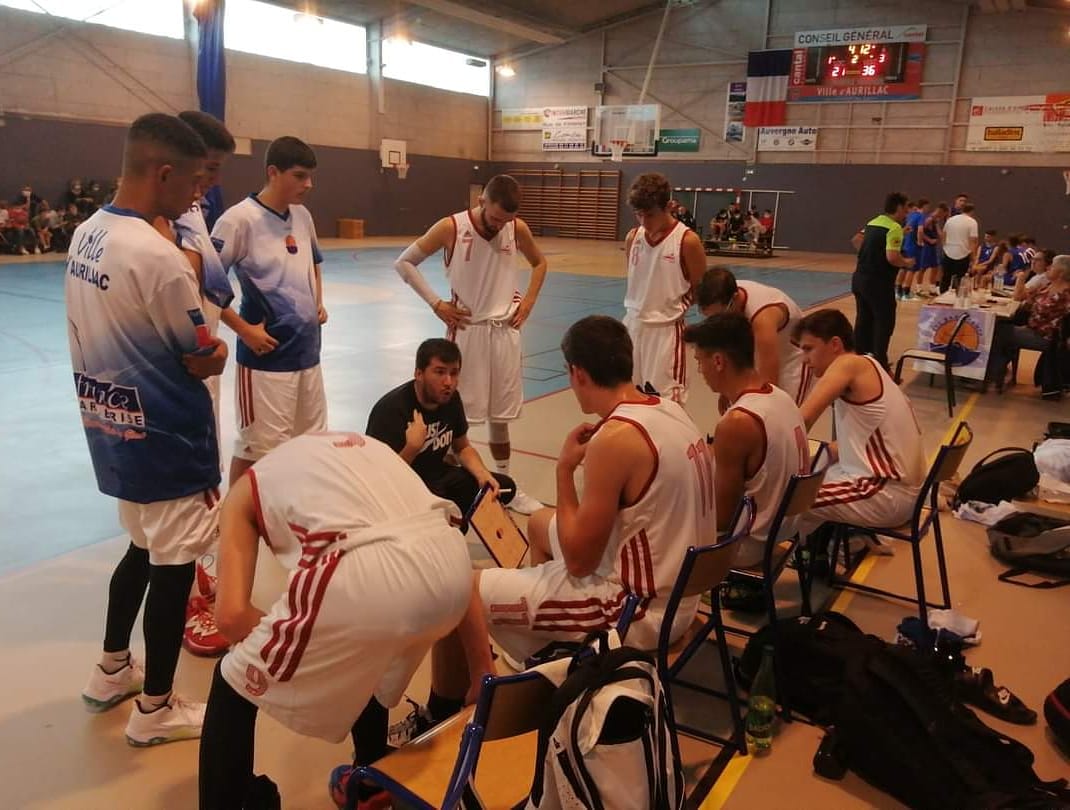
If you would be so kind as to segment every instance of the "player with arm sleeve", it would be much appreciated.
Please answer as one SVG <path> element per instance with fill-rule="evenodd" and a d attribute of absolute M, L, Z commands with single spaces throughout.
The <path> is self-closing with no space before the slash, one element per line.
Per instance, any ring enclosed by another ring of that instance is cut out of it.
<path fill-rule="evenodd" d="M 239 433 L 230 466 L 230 482 L 236 481 L 261 456 L 290 437 L 327 428 L 327 406 L 320 364 L 321 328 L 328 318 L 322 299 L 321 255 L 311 214 L 302 203 L 311 188 L 317 158 L 309 146 L 295 137 L 284 136 L 270 143 L 265 160 L 267 181 L 263 188 L 226 211 L 217 222 L 211 235 L 223 267 L 234 272 L 242 288 L 241 313 L 224 310 L 221 319 L 238 334 L 236 404 Z"/>
<path fill-rule="evenodd" d="M 490 450 L 498 473 L 509 475 L 511 451 L 508 423 L 518 418 L 523 404 L 521 328 L 531 313 L 545 279 L 547 264 L 526 223 L 517 216 L 521 198 L 520 184 L 508 175 L 497 175 L 487 183 L 477 207 L 442 218 L 397 258 L 394 269 L 447 326 L 447 338 L 458 344 L 466 366 L 459 390 L 469 422 L 488 422 Z M 444 252 L 446 273 L 451 289 L 450 301 L 442 300 L 428 284 L 417 265 L 440 250 Z M 518 490 L 508 506 L 522 514 L 531 514 L 542 506 L 536 499 Z M 532 270 L 526 293 L 520 294 L 517 253 L 523 255 Z"/>
<path fill-rule="evenodd" d="M 194 562 L 212 542 L 217 528 L 219 456 L 211 399 L 201 377 L 221 373 L 227 356 L 206 326 L 195 275 L 178 248 L 152 227 L 157 216 L 172 220 L 187 210 L 199 191 L 206 149 L 196 132 L 176 117 L 149 113 L 131 124 L 124 147 L 122 185 L 113 203 L 98 210 L 74 232 L 67 262 L 65 289 L 69 343 L 81 416 L 100 491 L 118 499 L 120 521 L 132 540 L 110 581 L 103 652 L 81 697 L 91 711 L 103 711 L 140 692 L 125 729 L 129 744 L 144 746 L 200 736 L 204 707 L 173 694 L 172 686 L 185 623 L 185 608 L 194 576 Z M 145 669 L 130 654 L 130 634 L 144 600 Z"/>

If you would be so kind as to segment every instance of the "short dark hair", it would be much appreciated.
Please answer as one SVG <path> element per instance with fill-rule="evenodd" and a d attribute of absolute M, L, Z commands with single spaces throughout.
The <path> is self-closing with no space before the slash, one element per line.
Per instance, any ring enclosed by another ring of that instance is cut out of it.
<path fill-rule="evenodd" d="M 460 349 L 455 342 L 442 338 L 432 338 L 422 342 L 418 348 L 416 356 L 416 370 L 424 370 L 436 359 L 446 364 L 461 364 L 462 360 Z"/>
<path fill-rule="evenodd" d="M 283 136 L 272 141 L 268 148 L 265 159 L 265 167 L 273 166 L 282 173 L 296 166 L 307 169 L 315 169 L 317 165 L 315 153 L 305 142 L 293 136 Z"/>
<path fill-rule="evenodd" d="M 988 229 L 983 233 L 987 236 L 991 236 L 994 237 L 998 234 L 996 229 Z"/>
<path fill-rule="evenodd" d="M 642 211 L 662 210 L 666 209 L 671 195 L 671 187 L 667 178 L 663 174 L 651 172 L 639 175 L 630 186 L 628 193 L 628 204 L 632 209 Z"/>
<path fill-rule="evenodd" d="M 566 331 L 561 343 L 561 349 L 568 364 L 583 369 L 597 386 L 609 388 L 632 381 L 633 367 L 633 345 L 627 329 L 620 321 L 604 315 L 590 315 L 576 322 Z"/>
<path fill-rule="evenodd" d="M 1055 250 L 1050 249 L 1046 249 L 1040 252 L 1044 256 L 1046 264 L 1050 266 L 1053 262 L 1054 259 L 1057 254 Z"/>
<path fill-rule="evenodd" d="M 483 196 L 487 202 L 496 204 L 509 213 L 514 213 L 519 209 L 521 194 L 519 183 L 512 176 L 503 174 L 493 177 L 484 188 Z"/>
<path fill-rule="evenodd" d="M 955 195 L 956 199 L 960 197 L 964 197 L 968 199 L 970 195 L 964 192 L 961 192 Z"/>
<path fill-rule="evenodd" d="M 1020 236 L 1020 242 L 1022 243 L 1035 244 L 1035 238 L 1031 235 L 1022 233 Z"/>
<path fill-rule="evenodd" d="M 713 266 L 705 272 L 696 290 L 696 301 L 701 309 L 716 304 L 727 305 L 735 294 L 738 288 L 735 276 L 726 266 Z"/>
<path fill-rule="evenodd" d="M 930 203 L 930 199 L 922 197 L 917 200 L 918 207 L 922 207 Z"/>
<path fill-rule="evenodd" d="M 908 200 L 906 195 L 900 192 L 891 192 L 886 197 L 884 205 L 884 213 L 891 215 L 895 213 L 899 207 L 906 204 Z"/>
<path fill-rule="evenodd" d="M 128 174 L 141 174 L 152 166 L 177 161 L 203 159 L 207 154 L 205 143 L 195 130 L 178 117 L 162 113 L 150 113 L 138 117 L 129 128 L 125 139 L 123 171 Z"/>
<path fill-rule="evenodd" d="M 974 211 L 976 207 L 971 203 L 967 202 L 962 205 L 960 209 L 960 213 L 970 213 Z"/>
<path fill-rule="evenodd" d="M 201 137 L 208 149 L 221 151 L 228 154 L 233 153 L 236 147 L 234 137 L 220 120 L 207 113 L 194 110 L 179 112 L 178 117 L 196 131 Z"/>
<path fill-rule="evenodd" d="M 827 342 L 835 337 L 839 337 L 846 351 L 854 351 L 853 327 L 845 315 L 837 309 L 827 308 L 816 311 L 803 317 L 797 324 L 793 331 L 793 338 L 797 341 L 804 332 Z"/>
<path fill-rule="evenodd" d="M 724 353 L 737 370 L 754 368 L 755 343 L 752 325 L 747 317 L 741 313 L 725 312 L 710 317 L 699 323 L 685 327 L 683 338 L 686 343 L 693 344 L 703 351 Z"/>
<path fill-rule="evenodd" d="M 941 201 L 936 204 L 936 210 L 945 210 L 950 211 L 950 207 L 947 202 Z"/>

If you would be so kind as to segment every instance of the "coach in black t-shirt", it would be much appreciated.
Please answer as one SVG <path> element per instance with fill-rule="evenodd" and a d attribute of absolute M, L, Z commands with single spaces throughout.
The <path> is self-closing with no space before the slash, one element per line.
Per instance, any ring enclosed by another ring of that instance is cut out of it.
<path fill-rule="evenodd" d="M 461 369 L 461 354 L 456 344 L 448 340 L 435 338 L 424 341 L 418 348 L 414 378 L 387 393 L 375 404 L 369 417 L 366 434 L 387 444 L 409 464 L 433 493 L 452 501 L 466 514 L 482 486 L 489 483 L 502 502 L 507 504 L 516 492 L 516 485 L 510 477 L 488 471 L 476 450 L 467 439 L 468 425 L 457 385 Z M 451 450 L 461 466 L 448 463 L 444 458 Z"/>

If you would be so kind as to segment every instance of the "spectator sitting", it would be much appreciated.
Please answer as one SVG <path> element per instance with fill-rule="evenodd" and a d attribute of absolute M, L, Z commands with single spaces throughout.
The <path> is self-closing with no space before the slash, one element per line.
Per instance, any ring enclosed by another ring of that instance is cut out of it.
<path fill-rule="evenodd" d="M 88 193 L 81 180 L 76 178 L 70 182 L 68 191 L 64 193 L 62 200 L 65 210 L 72 204 L 76 206 L 79 214 L 84 218 L 96 210 L 92 198 Z"/>
<path fill-rule="evenodd" d="M 119 190 L 121 183 L 121 176 L 113 180 L 104 201 L 105 205 L 112 203 Z"/>
<path fill-rule="evenodd" d="M 70 203 L 61 217 L 61 221 L 60 230 L 65 244 L 69 246 L 73 232 L 84 219 L 76 203 Z"/>
<path fill-rule="evenodd" d="M 745 223 L 745 228 L 748 241 L 755 245 L 757 245 L 764 231 L 756 210 L 753 209 L 748 212 Z"/>
<path fill-rule="evenodd" d="M 36 235 L 37 241 L 43 253 L 52 250 L 54 237 L 59 229 L 60 221 L 58 213 L 52 209 L 47 201 L 42 200 L 39 204 L 37 214 L 31 218 L 31 225 Z"/>
<path fill-rule="evenodd" d="M 733 202 L 730 206 L 727 213 L 727 223 L 726 234 L 729 239 L 737 239 L 741 237 L 744 231 L 745 215 L 738 202 Z"/>
<path fill-rule="evenodd" d="M 40 197 L 34 193 L 31 185 L 25 184 L 14 196 L 14 204 L 25 204 L 27 208 L 28 214 L 31 218 L 35 216 L 42 201 Z"/>
<path fill-rule="evenodd" d="M 986 382 L 994 381 L 998 389 L 1002 390 L 1007 367 L 1021 348 L 1042 351 L 1047 348 L 1060 327 L 1061 320 L 1070 313 L 1070 255 L 1055 256 L 1050 267 L 1047 271 L 1048 285 L 1025 296 L 1023 308 L 1027 315 L 1026 325 L 1016 325 L 1011 321 L 998 321 L 995 330 L 986 378 Z M 1017 299 L 1020 289 L 1026 285 L 1024 272 L 1018 278 L 1015 291 Z"/>
<path fill-rule="evenodd" d="M 723 236 L 728 224 L 728 213 L 727 209 L 722 208 L 710 222 L 710 237 L 714 240 L 718 240 Z"/>
<path fill-rule="evenodd" d="M 23 202 L 17 202 L 7 207 L 8 220 L 5 230 L 5 237 L 15 251 L 21 255 L 27 255 L 32 252 L 40 254 L 40 249 L 37 245 L 36 235 L 30 225 L 30 220 L 27 203 Z"/>
<path fill-rule="evenodd" d="M 685 205 L 674 200 L 670 202 L 671 208 L 671 212 L 675 219 L 683 223 L 688 228 L 692 230 L 696 230 L 696 224 L 693 216 Z"/>
<path fill-rule="evenodd" d="M 99 181 L 92 180 L 89 184 L 87 195 L 90 199 L 92 204 L 92 211 L 94 212 L 105 204 L 106 194 Z"/>
<path fill-rule="evenodd" d="M 1048 271 L 1053 261 L 1055 254 L 1052 250 L 1037 251 L 1034 256 L 1028 273 L 1025 274 L 1025 282 L 1021 285 L 1015 284 L 1014 299 L 1020 301 L 1024 301 L 1032 294 L 1048 286 L 1050 282 Z"/>

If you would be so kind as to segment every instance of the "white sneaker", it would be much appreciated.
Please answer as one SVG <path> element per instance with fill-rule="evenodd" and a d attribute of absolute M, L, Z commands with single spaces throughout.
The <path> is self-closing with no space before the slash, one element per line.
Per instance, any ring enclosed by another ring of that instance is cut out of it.
<path fill-rule="evenodd" d="M 204 719 L 206 704 L 188 701 L 173 693 L 166 704 L 157 710 L 147 713 L 143 712 L 135 701 L 125 732 L 128 744 L 137 747 L 146 747 L 186 739 L 195 739 L 200 737 Z"/>
<path fill-rule="evenodd" d="M 541 502 L 519 489 L 519 486 L 514 496 L 507 506 L 510 509 L 524 515 L 532 515 L 544 506 Z"/>
<path fill-rule="evenodd" d="M 96 713 L 104 712 L 130 697 L 141 693 L 144 681 L 144 669 L 141 663 L 131 657 L 127 665 L 115 673 L 109 674 L 102 669 L 99 664 L 94 666 L 88 683 L 81 696 L 88 711 Z"/>

